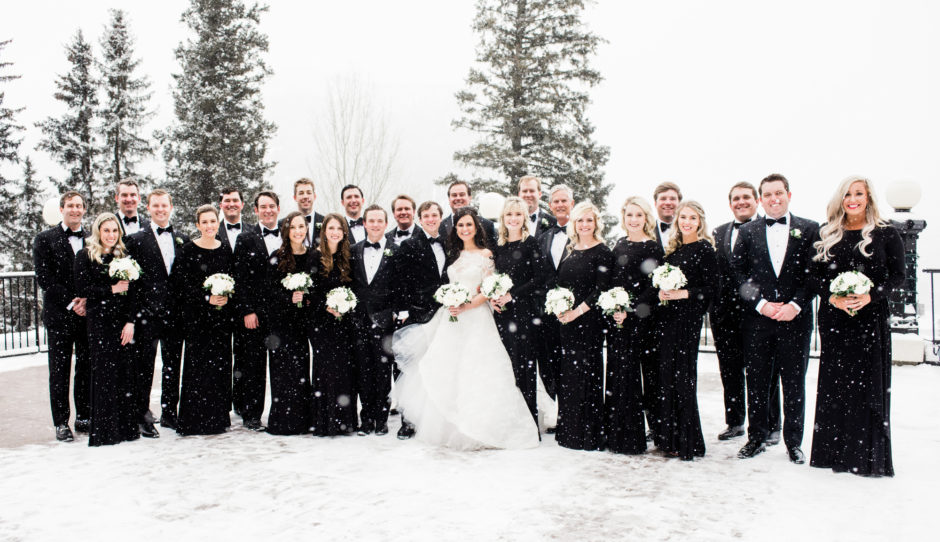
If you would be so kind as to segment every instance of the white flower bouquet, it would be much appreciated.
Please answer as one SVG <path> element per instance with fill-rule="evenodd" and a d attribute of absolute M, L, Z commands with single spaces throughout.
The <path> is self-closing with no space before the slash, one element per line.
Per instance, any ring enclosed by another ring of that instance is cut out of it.
<path fill-rule="evenodd" d="M 434 299 L 438 302 L 447 307 L 456 307 L 472 301 L 472 293 L 465 287 L 458 284 L 444 284 L 437 289 L 434 295 Z M 450 315 L 449 322 L 457 322 L 458 320 L 456 316 Z"/>
<path fill-rule="evenodd" d="M 312 280 L 309 274 L 301 272 L 302 273 L 291 273 L 284 277 L 281 282 L 286 289 L 292 292 L 301 291 L 299 292 L 307 293 L 312 284 Z M 296 303 L 297 308 L 302 308 L 302 301 Z"/>
<path fill-rule="evenodd" d="M 350 288 L 346 287 L 337 287 L 329 291 L 326 296 L 326 306 L 339 313 L 338 319 L 356 307 L 358 301 L 356 296 Z"/>
<path fill-rule="evenodd" d="M 630 306 L 630 297 L 628 292 L 622 287 L 615 287 L 600 294 L 596 305 L 600 307 L 605 315 L 612 316 L 614 313 L 623 311 Z M 621 323 L 617 325 L 618 330 L 623 327 Z"/>
<path fill-rule="evenodd" d="M 209 291 L 210 295 L 217 296 L 229 297 L 234 293 L 235 281 L 230 275 L 223 273 L 216 273 L 204 279 L 203 288 Z M 216 310 L 222 310 L 222 306 L 216 306 Z"/>
<path fill-rule="evenodd" d="M 675 290 L 679 289 L 687 284 L 687 279 L 681 269 L 670 264 L 666 263 L 654 269 L 651 274 L 653 286 L 662 290 Z M 661 301 L 660 305 L 666 305 L 668 301 Z"/>
<path fill-rule="evenodd" d="M 120 280 L 134 281 L 140 277 L 142 271 L 138 263 L 131 257 L 115 258 L 110 262 L 108 272 L 110 277 Z M 120 295 L 126 295 L 126 292 L 120 292 Z"/>
<path fill-rule="evenodd" d="M 874 286 L 873 282 L 865 275 L 858 271 L 848 271 L 839 274 L 830 284 L 830 292 L 837 296 L 842 297 L 850 295 L 861 295 L 868 294 Z M 854 316 L 858 312 L 850 308 L 849 313 Z"/>
<path fill-rule="evenodd" d="M 545 311 L 557 317 L 563 313 L 573 308 L 575 299 L 573 294 L 569 289 L 561 287 L 555 287 L 546 294 Z"/>
<path fill-rule="evenodd" d="M 484 278 L 481 284 L 481 291 L 487 298 L 495 300 L 508 293 L 513 286 L 513 281 L 507 274 L 499 273 L 495 273 Z"/>

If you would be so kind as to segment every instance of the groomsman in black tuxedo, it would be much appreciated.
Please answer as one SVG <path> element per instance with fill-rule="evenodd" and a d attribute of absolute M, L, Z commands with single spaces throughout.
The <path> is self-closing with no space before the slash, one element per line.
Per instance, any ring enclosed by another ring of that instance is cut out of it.
<path fill-rule="evenodd" d="M 314 182 L 308 178 L 302 178 L 295 181 L 293 196 L 297 206 L 297 210 L 305 216 L 305 219 L 308 224 L 308 233 L 305 245 L 309 247 L 317 245 L 322 224 L 324 220 L 324 216 L 312 210 L 317 197 L 315 190 Z M 279 221 L 278 228 L 281 225 Z"/>
<path fill-rule="evenodd" d="M 362 191 L 358 186 L 349 184 L 343 187 L 341 191 L 341 202 L 345 212 L 345 216 L 352 240 L 351 244 L 357 243 L 365 239 L 366 233 L 363 223 L 363 217 L 364 197 Z"/>
<path fill-rule="evenodd" d="M 665 248 L 668 237 L 666 233 L 673 223 L 675 219 L 675 213 L 678 206 L 682 199 L 681 191 L 676 183 L 668 182 L 663 182 L 654 189 L 653 198 L 657 216 L 655 232 L 657 237 L 657 241 Z"/>
<path fill-rule="evenodd" d="M 409 196 L 402 194 L 393 199 L 391 210 L 397 226 L 386 234 L 387 239 L 397 245 L 401 245 L 406 240 L 412 236 L 417 227 L 414 220 L 415 216 L 416 204 L 414 200 Z"/>
<path fill-rule="evenodd" d="M 720 441 L 743 436 L 746 411 L 745 342 L 741 328 L 746 311 L 751 310 L 740 297 L 731 265 L 732 250 L 738 240 L 738 229 L 755 218 L 758 204 L 757 190 L 750 182 L 739 182 L 732 187 L 729 193 L 729 203 L 734 219 L 717 227 L 713 233 L 715 240 L 720 274 L 719 279 L 720 286 L 719 295 L 710 306 L 710 323 L 714 335 L 724 393 L 725 420 L 728 427 L 717 436 Z M 769 410 L 771 435 L 780 429 L 780 410 L 779 385 L 775 385 Z"/>
<path fill-rule="evenodd" d="M 528 207 L 528 224 L 529 230 L 535 237 L 539 237 L 543 233 L 551 229 L 557 222 L 555 218 L 541 209 L 539 204 L 542 196 L 542 182 L 539 177 L 528 175 L 521 178 L 518 185 L 518 196 L 525 201 Z"/>
<path fill-rule="evenodd" d="M 463 181 L 453 181 L 448 188 L 448 199 L 451 210 L 451 214 L 441 221 L 439 228 L 439 235 L 446 239 L 453 227 L 453 214 L 457 209 L 470 205 L 471 197 L 471 190 L 468 184 Z M 495 247 L 497 243 L 497 236 L 494 223 L 490 220 L 480 216 L 480 221 L 485 232 L 488 245 L 491 247 Z"/>
<path fill-rule="evenodd" d="M 549 206 L 557 222 L 550 228 L 545 230 L 538 239 L 543 257 L 546 282 L 557 276 L 557 270 L 569 241 L 566 230 L 574 203 L 573 191 L 567 185 L 556 185 L 549 191 Z M 547 393 L 554 398 L 557 393 L 557 368 L 561 358 L 560 324 L 556 318 L 542 315 L 540 329 L 540 346 L 542 350 L 539 355 L 539 372 Z"/>
<path fill-rule="evenodd" d="M 770 432 L 769 407 L 777 373 L 781 381 L 784 413 L 783 436 L 790 460 L 798 465 L 806 462 L 801 448 L 804 424 L 805 375 L 807 367 L 813 321 L 812 308 L 813 294 L 807 285 L 811 259 L 815 254 L 812 241 L 819 227 L 816 222 L 792 215 L 788 210 L 791 195 L 787 178 L 778 174 L 773 174 L 761 180 L 758 193 L 767 218 L 748 223 L 740 228 L 732 256 L 732 266 L 739 292 L 747 307 L 743 324 L 747 362 L 746 374 L 748 403 L 748 442 L 738 453 L 741 458 L 753 457 L 763 451 Z"/>
<path fill-rule="evenodd" d="M 159 437 L 150 408 L 150 399 L 157 349 L 159 344 L 162 362 L 161 395 L 161 426 L 175 430 L 179 391 L 183 337 L 180 326 L 195 324 L 191 322 L 178 322 L 174 294 L 170 289 L 170 278 L 175 260 L 188 240 L 185 234 L 174 231 L 170 221 L 173 206 L 171 194 L 161 189 L 155 189 L 148 195 L 147 209 L 152 221 L 145 229 L 128 237 L 125 242 L 130 255 L 141 266 L 140 286 L 142 294 L 139 298 L 143 304 L 135 312 L 135 339 L 133 351 L 134 362 L 137 368 L 137 399 L 139 406 L 141 436 L 152 438 Z"/>
<path fill-rule="evenodd" d="M 242 210 L 244 206 L 243 198 L 240 190 L 234 187 L 225 187 L 220 191 L 219 200 L 219 205 L 223 218 L 218 228 L 216 237 L 221 241 L 223 246 L 234 252 L 235 247 L 238 236 L 245 230 L 245 226 L 242 221 Z"/>
<path fill-rule="evenodd" d="M 76 254 L 84 248 L 85 233 L 81 227 L 86 208 L 83 196 L 75 191 L 67 191 L 60 197 L 60 209 L 63 219 L 61 223 L 38 234 L 33 241 L 34 266 L 37 283 L 43 291 L 43 309 L 42 316 L 48 338 L 48 355 L 50 402 L 57 441 L 72 441 L 74 437 L 68 424 L 70 416 L 69 387 L 71 376 L 73 350 L 75 355 L 73 396 L 76 408 L 75 430 L 88 433 L 91 413 L 90 395 L 91 387 L 84 298 L 77 297 L 73 276 L 73 263 Z"/>
<path fill-rule="evenodd" d="M 392 365 L 391 338 L 395 325 L 393 306 L 399 287 L 399 279 L 395 256 L 400 247 L 384 236 L 387 223 L 387 212 L 378 205 L 371 205 L 364 212 L 366 239 L 351 247 L 351 263 L 353 274 L 353 288 L 358 300 L 355 312 L 357 335 L 358 391 L 361 404 L 359 435 L 364 436 L 374 431 L 378 435 L 385 435 L 388 431 L 389 402 L 388 397 L 391 390 L 391 369 Z"/>
<path fill-rule="evenodd" d="M 236 290 L 235 305 L 239 318 L 234 335 L 233 406 L 236 413 L 242 417 L 244 427 L 256 431 L 262 431 L 266 428 L 260 423 L 264 405 L 268 348 L 266 342 L 268 335 L 266 305 L 263 285 L 269 269 L 271 256 L 282 244 L 278 229 L 279 199 L 276 193 L 269 191 L 262 191 L 254 196 L 254 209 L 258 224 L 245 226 L 245 230 L 237 239 L 235 247 L 235 283 L 248 286 Z"/>
<path fill-rule="evenodd" d="M 117 214 L 122 232 L 122 238 L 126 239 L 127 236 L 134 234 L 149 226 L 149 222 L 146 218 L 139 215 L 138 208 L 141 200 L 137 181 L 133 178 L 128 177 L 118 182 L 115 191 L 115 200 L 118 206 L 118 210 Z"/>

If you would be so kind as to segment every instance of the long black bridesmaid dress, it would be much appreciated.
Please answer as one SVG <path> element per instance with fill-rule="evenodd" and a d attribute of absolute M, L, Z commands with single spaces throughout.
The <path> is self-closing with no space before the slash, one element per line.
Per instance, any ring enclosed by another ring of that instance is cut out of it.
<path fill-rule="evenodd" d="M 307 328 L 311 317 L 311 293 L 305 294 L 301 308 L 291 301 L 292 292 L 282 286 L 281 281 L 288 274 L 278 270 L 276 261 L 269 268 L 267 300 L 268 321 L 271 331 L 269 335 L 271 403 L 267 425 L 268 434 L 291 435 L 306 433 L 310 430 L 310 399 L 311 395 L 310 370 L 310 345 Z M 304 254 L 295 254 L 295 273 L 307 272 L 314 282 L 318 280 L 310 249 Z"/>
<path fill-rule="evenodd" d="M 674 454 L 684 460 L 692 460 L 694 456 L 705 456 L 705 447 L 697 401 L 697 359 L 703 319 L 711 298 L 718 292 L 718 265 L 715 250 L 707 240 L 700 240 L 693 243 L 681 245 L 677 250 L 665 257 L 665 262 L 681 269 L 687 279 L 688 299 L 671 300 L 665 305 L 658 306 L 657 324 L 660 328 L 658 419 L 654 428 L 654 441 L 658 448 L 668 454 Z"/>
<path fill-rule="evenodd" d="M 311 428 L 314 436 L 328 436 L 347 435 L 356 431 L 357 417 L 355 394 L 356 370 L 354 316 L 351 312 L 339 320 L 326 310 L 326 295 L 334 288 L 343 286 L 352 288 L 352 281 L 342 281 L 339 269 L 335 264 L 327 276 L 318 271 L 312 291 L 310 341 L 313 348 Z M 312 251 L 311 256 L 315 262 L 320 262 L 320 251 Z"/>
<path fill-rule="evenodd" d="M 605 401 L 607 449 L 616 453 L 639 454 L 647 450 L 644 426 L 644 410 L 648 410 L 656 395 L 657 363 L 653 356 L 658 347 L 654 332 L 653 307 L 658 303 L 657 290 L 652 286 L 651 271 L 663 262 L 663 249 L 657 241 L 633 242 L 624 237 L 613 248 L 614 266 L 610 288 L 623 287 L 629 294 L 633 311 L 628 313 L 621 328 L 617 328 L 611 316 L 608 321 L 606 395 Z"/>
<path fill-rule="evenodd" d="M 130 321 L 131 297 L 137 293 L 133 281 L 125 295 L 112 293 L 111 288 L 118 281 L 109 276 L 108 269 L 113 257 L 109 254 L 104 255 L 100 264 L 92 260 L 86 248 L 76 255 L 74 266 L 75 283 L 77 296 L 87 298 L 86 312 L 89 353 L 91 364 L 91 415 L 89 435 L 89 446 L 110 445 L 139 438 L 135 401 L 135 372 L 129 345 L 121 346 L 121 335 L 124 325 Z"/>
<path fill-rule="evenodd" d="M 868 258 L 859 251 L 858 244 L 862 239 L 861 230 L 847 230 L 839 243 L 832 247 L 830 262 L 813 262 L 812 272 L 813 284 L 821 298 L 818 320 L 821 344 L 815 418 L 810 466 L 869 476 L 894 476 L 890 430 L 891 353 L 888 298 L 891 291 L 901 286 L 905 278 L 903 241 L 895 227 L 887 226 L 872 230 L 872 241 L 867 250 L 872 254 Z M 829 304 L 829 284 L 839 273 L 854 270 L 864 273 L 876 286 L 870 292 L 871 302 L 852 316 Z"/>
<path fill-rule="evenodd" d="M 220 309 L 209 303 L 209 292 L 202 287 L 205 279 L 218 272 L 233 276 L 234 260 L 231 250 L 222 245 L 215 249 L 204 249 L 190 241 L 182 249 L 174 264 L 173 281 L 183 325 L 185 341 L 177 433 L 182 435 L 222 434 L 230 425 L 232 370 L 232 357 L 231 332 L 234 312 L 231 300 Z M 235 284 L 236 289 L 251 286 Z"/>
<path fill-rule="evenodd" d="M 537 421 L 537 408 L 536 404 L 537 384 L 536 374 L 538 345 L 536 344 L 538 328 L 536 321 L 541 318 L 541 305 L 544 283 L 541 261 L 541 253 L 535 237 L 529 236 L 523 240 L 508 242 L 494 248 L 494 260 L 496 272 L 508 275 L 514 284 L 509 292 L 513 300 L 504 306 L 501 312 L 494 312 L 494 318 L 503 344 L 507 351 L 512 362 L 516 385 L 520 390 L 533 417 Z"/>
<path fill-rule="evenodd" d="M 591 248 L 582 250 L 571 250 L 562 258 L 554 286 L 561 286 L 571 290 L 575 298 L 574 309 L 583 302 L 592 308 L 573 321 L 560 326 L 562 353 L 558 370 L 558 422 L 556 430 L 556 442 L 563 447 L 587 450 L 601 450 L 604 445 L 604 433 L 603 350 L 605 326 L 603 312 L 595 305 L 600 293 L 608 289 L 614 262 L 612 254 L 608 247 L 601 243 Z"/>

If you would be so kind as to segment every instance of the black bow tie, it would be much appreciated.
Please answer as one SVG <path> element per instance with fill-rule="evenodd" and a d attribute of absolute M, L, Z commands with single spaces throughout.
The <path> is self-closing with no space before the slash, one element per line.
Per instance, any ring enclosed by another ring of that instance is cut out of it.
<path fill-rule="evenodd" d="M 72 230 L 68 230 L 67 232 L 67 236 L 69 237 L 73 237 L 84 238 L 85 235 L 83 230 L 74 231 Z"/>
<path fill-rule="evenodd" d="M 786 216 L 782 216 L 781 218 L 775 219 L 768 217 L 765 218 L 765 222 L 768 227 L 773 225 L 776 224 L 782 224 L 786 225 L 787 221 Z"/>
<path fill-rule="evenodd" d="M 671 223 L 660 222 L 659 225 L 660 232 L 665 232 L 671 227 Z"/>
<path fill-rule="evenodd" d="M 133 222 L 135 223 L 139 221 L 137 216 L 129 217 L 131 216 L 123 216 L 125 217 L 121 217 L 126 226 L 127 225 Z"/>
<path fill-rule="evenodd" d="M 360 218 L 353 220 L 349 220 L 349 227 L 351 228 L 357 226 L 362 226 L 363 224 L 363 220 L 361 216 Z"/>
<path fill-rule="evenodd" d="M 262 227 L 262 232 L 264 237 L 265 236 L 269 235 L 277 237 L 279 235 L 279 231 L 276 229 L 270 229 Z"/>
<path fill-rule="evenodd" d="M 304 217 L 305 221 L 309 224 L 310 223 L 312 219 L 312 215 L 308 215 Z"/>
<path fill-rule="evenodd" d="M 733 222 L 732 224 L 732 228 L 735 230 L 739 229 L 740 227 L 746 223 L 747 222 Z"/>
<path fill-rule="evenodd" d="M 239 230 L 241 229 L 241 225 L 240 223 L 236 224 L 230 224 L 226 223 L 226 228 L 229 230 Z"/>
<path fill-rule="evenodd" d="M 530 216 L 530 220 L 533 222 L 535 222 L 537 218 L 538 214 L 539 213 L 532 213 Z"/>
<path fill-rule="evenodd" d="M 381 248 L 381 245 L 377 242 L 370 242 L 366 241 L 364 246 L 367 248 L 372 248 L 377 250 Z"/>
<path fill-rule="evenodd" d="M 407 230 L 396 230 L 395 236 L 398 237 L 403 237 L 410 236 L 410 232 Z"/>
<path fill-rule="evenodd" d="M 441 244 L 439 245 L 443 246 L 443 242 L 440 236 L 436 237 L 430 237 L 428 238 L 429 242 L 433 244 L 434 243 Z"/>
<path fill-rule="evenodd" d="M 157 235 L 160 235 L 164 233 L 164 232 L 168 232 L 172 234 L 173 230 L 173 229 L 172 225 L 168 225 L 167 227 L 157 227 Z"/>
<path fill-rule="evenodd" d="M 560 226 L 562 225 L 557 225 L 552 226 L 551 230 L 553 235 L 559 233 L 566 233 L 566 226 Z"/>

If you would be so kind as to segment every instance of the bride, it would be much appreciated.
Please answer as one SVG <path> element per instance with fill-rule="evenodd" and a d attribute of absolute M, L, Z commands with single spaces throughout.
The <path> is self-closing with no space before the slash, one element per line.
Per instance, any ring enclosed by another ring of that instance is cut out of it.
<path fill-rule="evenodd" d="M 429 323 L 412 325 L 397 331 L 393 338 L 393 352 L 402 372 L 392 393 L 404 418 L 415 426 L 417 439 L 427 443 L 463 450 L 490 448 L 518 449 L 536 447 L 539 442 L 538 429 L 520 391 L 516 386 L 510 359 L 500 339 L 491 310 L 484 295 L 477 293 L 471 301 L 456 307 L 440 307 Z M 447 269 L 449 280 L 476 293 L 484 277 L 494 272 L 492 253 L 485 248 L 484 233 L 477 213 L 468 206 L 454 212 L 454 225 L 447 242 L 447 258 L 451 263 Z M 451 316 L 457 317 L 457 322 L 450 322 Z"/>

